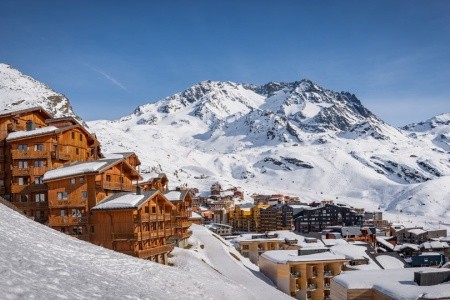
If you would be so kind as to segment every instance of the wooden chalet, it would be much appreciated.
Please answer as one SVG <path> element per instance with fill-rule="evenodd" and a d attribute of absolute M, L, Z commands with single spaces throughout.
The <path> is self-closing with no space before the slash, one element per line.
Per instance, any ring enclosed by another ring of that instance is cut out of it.
<path fill-rule="evenodd" d="M 84 161 L 97 159 L 100 153 L 98 140 L 92 135 L 80 124 L 73 119 L 73 123 L 61 127 L 47 126 L 46 120 L 42 121 L 47 115 L 39 110 L 33 110 L 27 113 L 30 118 L 26 121 L 25 130 L 9 132 L 4 142 L 4 158 L 5 164 L 11 167 L 5 168 L 4 191 L 6 197 L 24 212 L 27 216 L 45 224 L 48 220 L 48 203 L 47 186 L 43 181 L 44 174 L 48 171 L 74 161 Z M 35 119 L 31 118 L 34 114 Z"/>
<path fill-rule="evenodd" d="M 173 233 L 173 227 L 172 218 L 175 206 L 169 201 L 157 190 L 141 192 L 138 189 L 137 193 L 119 193 L 108 197 L 91 209 L 92 215 L 90 219 L 90 241 L 95 244 L 126 254 L 150 260 L 164 264 L 168 264 L 168 259 L 167 255 L 173 250 L 174 245 L 168 243 L 169 238 Z"/>
<path fill-rule="evenodd" d="M 164 195 L 175 207 L 173 216 L 174 218 L 173 222 L 175 227 L 174 233 L 171 239 L 175 241 L 176 245 L 180 247 L 184 247 L 188 245 L 188 238 L 192 235 L 192 231 L 188 230 L 192 223 L 190 220 L 191 216 L 192 195 L 189 190 L 176 190 L 174 191 L 167 191 L 163 193 Z"/>
<path fill-rule="evenodd" d="M 124 157 L 119 155 L 117 158 L 107 158 L 99 160 L 80 163 L 76 163 L 52 170 L 45 173 L 43 180 L 48 187 L 49 226 L 55 229 L 75 236 L 81 239 L 88 240 L 88 214 L 89 210 L 106 197 L 119 192 L 128 191 L 130 192 L 134 190 L 133 181 L 137 181 L 141 178 L 135 167 L 131 166 Z"/>
<path fill-rule="evenodd" d="M 154 189 L 158 190 L 161 192 L 167 191 L 168 189 L 168 185 L 169 181 L 167 176 L 163 173 L 152 173 L 148 174 L 143 174 L 144 179 L 138 183 L 138 185 L 142 190 L 146 191 Z"/>

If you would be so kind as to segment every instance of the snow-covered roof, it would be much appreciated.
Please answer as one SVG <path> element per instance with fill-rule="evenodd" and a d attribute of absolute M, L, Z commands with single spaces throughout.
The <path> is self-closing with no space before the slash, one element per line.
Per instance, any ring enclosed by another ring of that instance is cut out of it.
<path fill-rule="evenodd" d="M 34 107 L 27 108 L 9 109 L 0 111 L 0 116 L 17 114 L 29 112 L 34 111 L 39 111 L 43 112 L 49 117 L 51 117 L 50 113 L 42 107 L 40 106 L 36 106 Z"/>
<path fill-rule="evenodd" d="M 418 272 L 422 271 L 429 272 L 436 272 L 442 269 L 428 268 L 405 268 L 401 269 L 377 270 L 368 270 L 352 272 L 344 272 L 333 278 L 335 282 L 347 289 L 373 289 L 378 291 L 392 299 L 414 300 L 419 298 L 424 299 L 442 299 L 450 297 L 450 282 L 440 284 L 431 286 L 418 286 L 414 281 L 414 272 Z"/>
<path fill-rule="evenodd" d="M 185 198 L 188 193 L 188 191 L 187 190 L 177 191 L 173 190 L 175 191 L 166 191 L 163 193 L 166 198 L 170 201 L 179 201 L 185 199 Z"/>
<path fill-rule="evenodd" d="M 191 215 L 190 219 L 202 219 L 202 216 L 199 214 L 195 212 L 192 212 Z"/>
<path fill-rule="evenodd" d="M 127 194 L 110 201 L 96 205 L 93 209 L 98 210 L 107 209 L 105 210 L 112 209 L 122 209 L 133 208 L 137 208 L 139 203 L 144 199 L 144 195 L 128 194 Z"/>
<path fill-rule="evenodd" d="M 415 251 L 419 251 L 420 250 L 418 245 L 414 244 L 406 243 L 405 244 L 401 244 L 397 245 L 394 247 L 394 251 L 398 252 L 403 250 L 406 249 L 411 249 Z"/>
<path fill-rule="evenodd" d="M 433 241 L 429 241 L 431 242 L 425 242 L 420 245 L 420 248 L 429 249 L 438 249 L 449 248 L 449 246 L 447 242 Z"/>
<path fill-rule="evenodd" d="M 394 250 L 394 245 L 385 240 L 383 237 L 376 237 L 376 241 L 383 245 L 389 249 Z"/>
<path fill-rule="evenodd" d="M 413 235 L 418 235 L 426 233 L 427 231 L 423 229 L 419 228 L 414 228 L 412 229 L 411 229 L 406 230 L 410 233 L 415 234 Z"/>
<path fill-rule="evenodd" d="M 261 256 L 275 263 L 279 263 L 284 264 L 288 262 L 303 262 L 318 261 L 341 260 L 346 260 L 345 256 L 328 251 L 326 252 L 312 254 L 302 255 L 298 255 L 298 250 L 274 250 L 272 251 L 268 251 L 264 252 Z"/>
<path fill-rule="evenodd" d="M 397 258 L 387 254 L 385 255 L 379 255 L 375 257 L 376 261 L 385 269 L 399 269 L 404 268 L 404 263 L 400 260 Z"/>
<path fill-rule="evenodd" d="M 352 243 L 347 244 L 343 244 L 332 246 L 330 249 L 334 252 L 342 255 L 346 258 L 352 260 L 367 260 L 368 264 L 363 264 L 352 266 L 353 269 L 363 270 L 376 269 L 381 269 L 366 252 L 367 250 L 367 243 L 356 245 Z"/>
<path fill-rule="evenodd" d="M 88 162 L 73 164 L 74 165 L 65 166 L 55 169 L 49 171 L 44 174 L 43 179 L 44 181 L 56 179 L 66 177 L 91 173 L 95 173 L 103 168 L 108 165 L 108 161 L 91 161 L 93 162 Z"/>
<path fill-rule="evenodd" d="M 8 141 L 9 141 L 22 138 L 35 136 L 54 133 L 60 129 L 54 126 L 46 126 L 48 127 L 37 128 L 33 130 L 25 131 L 27 130 L 14 132 L 9 133 L 6 139 Z"/>
<path fill-rule="evenodd" d="M 270 231 L 267 235 L 263 234 L 247 233 L 249 234 L 242 234 L 234 239 L 235 242 L 248 241 L 274 241 L 297 240 L 297 244 L 295 244 L 301 248 L 316 249 L 326 249 L 326 248 L 320 239 L 315 239 L 315 241 L 307 238 L 303 236 L 287 230 L 281 230 L 277 231 Z M 277 237 L 269 237 L 273 235 Z"/>

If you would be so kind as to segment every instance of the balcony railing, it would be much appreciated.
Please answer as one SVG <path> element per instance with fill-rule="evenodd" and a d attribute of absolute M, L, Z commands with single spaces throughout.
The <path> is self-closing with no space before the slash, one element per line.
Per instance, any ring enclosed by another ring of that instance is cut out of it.
<path fill-rule="evenodd" d="M 25 168 L 13 167 L 12 171 L 12 175 L 15 176 L 29 176 L 34 175 L 32 176 L 41 175 L 45 175 L 43 174 L 47 171 L 46 168 L 42 167 L 38 168 L 34 167 Z"/>
<path fill-rule="evenodd" d="M 180 222 L 175 226 L 178 228 L 187 228 L 191 226 L 192 224 L 192 222 L 188 221 L 182 221 L 184 222 Z"/>
<path fill-rule="evenodd" d="M 128 184 L 118 182 L 102 181 L 96 181 L 96 187 L 108 190 L 130 191 L 134 191 L 135 188 L 131 185 L 126 185 Z"/>
<path fill-rule="evenodd" d="M 145 214 L 137 215 L 135 216 L 134 221 L 134 222 L 138 223 L 139 222 L 160 221 L 163 221 L 164 219 L 164 215 L 160 214 L 156 215 L 156 214 L 143 213 Z"/>
<path fill-rule="evenodd" d="M 317 288 L 316 284 L 312 283 L 310 284 L 308 284 L 307 287 L 307 291 L 313 291 L 317 289 Z"/>
<path fill-rule="evenodd" d="M 325 284 L 324 286 L 324 290 L 330 290 L 330 284 Z"/>
<path fill-rule="evenodd" d="M 160 246 L 154 248 L 142 250 L 138 250 L 136 254 L 134 255 L 140 258 L 146 258 L 157 255 L 171 252 L 174 248 L 174 245 L 170 244 L 166 245 Z"/>
<path fill-rule="evenodd" d="M 51 151 L 51 155 L 52 159 L 55 159 L 67 161 L 71 159 L 70 154 L 62 152 L 63 151 Z"/>
<path fill-rule="evenodd" d="M 25 185 L 13 184 L 11 187 L 11 192 L 14 193 L 28 193 L 43 192 L 47 191 L 47 185 L 45 184 L 35 184 Z"/>
<path fill-rule="evenodd" d="M 12 150 L 12 158 L 15 159 L 25 159 L 44 158 L 48 158 L 50 155 L 49 151 L 34 151 L 29 149 L 29 150 L 26 151 Z"/>
<path fill-rule="evenodd" d="M 49 207 L 49 203 L 45 201 L 46 202 L 37 202 L 33 201 L 21 202 L 17 201 L 19 202 L 12 202 L 12 204 L 21 209 L 48 209 Z"/>
<path fill-rule="evenodd" d="M 327 270 L 325 271 L 324 272 L 324 277 L 328 278 L 333 277 L 333 275 L 332 271 Z"/>
<path fill-rule="evenodd" d="M 71 207 L 75 208 L 77 207 L 82 208 L 86 207 L 86 200 L 83 200 L 77 199 L 75 200 L 53 200 L 49 202 L 49 207 L 52 208 L 62 208 Z"/>
<path fill-rule="evenodd" d="M 88 220 L 87 216 L 78 217 L 68 216 L 55 216 L 49 218 L 49 225 L 52 226 L 65 226 L 80 225 L 85 224 L 89 221 Z"/>
<path fill-rule="evenodd" d="M 291 278 L 296 278 L 301 277 L 301 272 L 292 272 L 290 275 Z"/>

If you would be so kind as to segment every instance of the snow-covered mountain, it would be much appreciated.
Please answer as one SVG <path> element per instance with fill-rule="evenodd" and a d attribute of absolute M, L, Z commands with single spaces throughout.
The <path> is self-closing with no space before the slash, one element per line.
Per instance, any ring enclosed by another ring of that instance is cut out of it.
<path fill-rule="evenodd" d="M 26 108 L 36 106 L 41 106 L 56 117 L 65 116 L 70 116 L 78 118 L 74 112 L 68 99 L 62 94 L 55 92 L 49 87 L 28 76 L 23 74 L 9 65 L 0 63 L 0 111 L 5 110 Z"/>
<path fill-rule="evenodd" d="M 389 125 L 365 108 L 359 99 L 351 93 L 327 90 L 308 80 L 289 83 L 273 82 L 260 86 L 227 82 L 204 81 L 182 92 L 153 103 L 140 106 L 129 115 L 115 121 L 95 121 L 87 123 L 101 141 L 104 152 L 135 151 L 143 163 L 143 172 L 157 171 L 167 173 L 173 186 L 186 183 L 207 190 L 212 183 L 218 181 L 225 185 L 241 186 L 248 196 L 255 192 L 268 193 L 285 193 L 298 196 L 308 201 L 329 198 L 370 209 L 382 209 L 394 219 L 400 211 L 408 220 L 412 214 L 417 219 L 448 222 L 450 189 L 450 135 L 449 114 L 441 115 L 427 121 L 398 128 Z M 42 94 L 27 92 L 30 106 L 40 104 L 54 112 L 59 110 L 58 103 L 47 102 L 49 88 L 4 65 L 10 75 L 7 82 L 2 77 L 0 99 L 25 99 L 22 90 L 33 91 L 43 89 Z M 31 86 L 17 88 L 14 83 L 21 82 L 27 77 Z"/>
<path fill-rule="evenodd" d="M 184 183 L 205 188 L 217 180 L 226 184 L 241 186 L 250 194 L 254 192 L 272 193 L 279 192 L 298 195 L 306 200 L 320 200 L 325 197 L 339 200 L 370 209 L 387 209 L 395 219 L 398 212 L 444 219 L 450 216 L 448 198 L 450 194 L 450 156 L 445 143 L 436 143 L 430 130 L 426 131 L 429 135 L 425 136 L 412 126 L 400 130 L 387 124 L 363 106 L 356 96 L 346 92 L 336 92 L 325 89 L 307 79 L 291 83 L 270 83 L 260 86 L 239 84 L 230 82 L 202 82 L 182 92 L 156 102 L 138 107 L 132 114 L 115 121 L 96 121 L 88 123 L 98 135 L 107 151 L 136 151 L 142 159 L 145 171 L 163 171 L 169 173 L 173 185 Z M 443 121 L 439 125 L 448 128 Z"/>

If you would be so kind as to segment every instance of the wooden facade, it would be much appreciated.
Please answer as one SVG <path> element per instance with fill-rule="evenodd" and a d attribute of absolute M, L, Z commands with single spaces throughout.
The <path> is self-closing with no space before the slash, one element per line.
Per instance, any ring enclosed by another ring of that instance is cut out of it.
<path fill-rule="evenodd" d="M 156 174 L 156 173 L 149 176 L 147 175 L 145 180 L 140 181 L 138 185 L 142 190 L 147 191 L 154 189 L 158 190 L 162 192 L 168 191 L 168 187 L 169 181 L 167 177 L 164 173 Z"/>
<path fill-rule="evenodd" d="M 126 254 L 150 260 L 164 264 L 168 263 L 167 259 L 167 254 L 173 250 L 174 245 L 168 243 L 169 236 L 172 236 L 174 229 L 173 218 L 172 218 L 175 206 L 156 190 L 138 194 L 125 193 L 114 195 L 105 199 L 105 200 L 91 210 L 92 214 L 90 221 L 90 239 L 92 243 Z M 134 199 L 139 199 L 139 195 L 143 197 L 138 202 L 133 203 Z M 127 205 L 127 200 L 131 199 L 131 204 Z"/>
<path fill-rule="evenodd" d="M 109 195 L 121 192 L 134 190 L 133 181 L 138 181 L 140 177 L 136 169 L 128 164 L 126 159 L 122 158 L 104 159 L 93 162 L 89 162 L 74 164 L 51 171 L 46 174 L 44 178 L 44 182 L 48 187 L 49 211 L 49 226 L 55 229 L 75 236 L 84 240 L 89 240 L 88 226 L 89 222 L 88 213 L 92 207 Z"/>
<path fill-rule="evenodd" d="M 180 191 L 167 191 L 163 193 L 166 197 L 175 207 L 173 216 L 174 232 L 171 238 L 179 247 L 184 247 L 188 245 L 188 238 L 192 235 L 192 231 L 188 230 L 192 223 L 190 220 L 192 212 L 191 210 L 192 200 L 192 193 L 188 190 L 184 190 Z"/>

